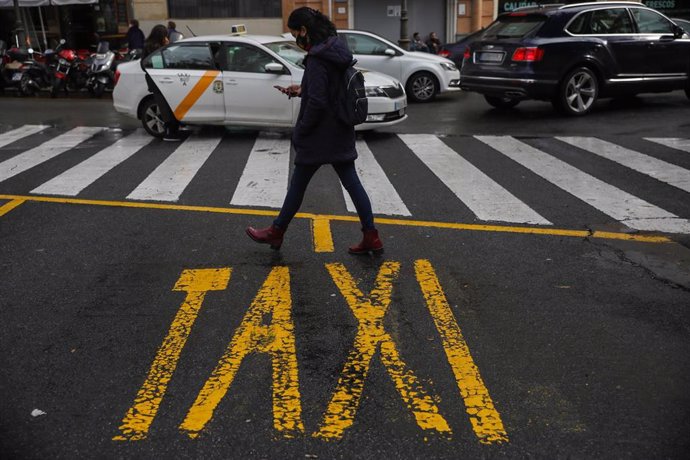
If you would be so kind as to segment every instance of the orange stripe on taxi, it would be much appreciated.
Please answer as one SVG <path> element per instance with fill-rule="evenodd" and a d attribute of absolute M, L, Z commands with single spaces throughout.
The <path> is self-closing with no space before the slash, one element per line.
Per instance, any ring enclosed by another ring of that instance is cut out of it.
<path fill-rule="evenodd" d="M 206 71 L 200 79 L 178 106 L 175 110 L 174 115 L 177 120 L 182 120 L 187 113 L 216 78 L 220 72 L 215 70 L 213 71 Z"/>

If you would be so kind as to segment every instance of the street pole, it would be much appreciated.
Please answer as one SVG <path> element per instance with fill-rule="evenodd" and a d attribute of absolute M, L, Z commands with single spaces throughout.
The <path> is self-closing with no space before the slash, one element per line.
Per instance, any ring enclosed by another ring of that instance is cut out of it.
<path fill-rule="evenodd" d="M 399 46 L 405 50 L 408 50 L 410 41 L 408 31 L 407 3 L 407 0 L 401 0 L 401 7 L 400 30 L 400 39 L 398 40 Z"/>
<path fill-rule="evenodd" d="M 15 27 L 15 39 L 17 47 L 26 46 L 25 37 L 25 30 L 23 26 L 22 20 L 20 16 L 19 0 L 14 0 Z"/>

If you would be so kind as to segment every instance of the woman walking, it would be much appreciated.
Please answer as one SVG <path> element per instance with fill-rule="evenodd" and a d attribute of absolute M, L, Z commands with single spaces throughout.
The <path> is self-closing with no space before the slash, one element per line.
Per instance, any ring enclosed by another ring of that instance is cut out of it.
<path fill-rule="evenodd" d="M 354 128 L 341 122 L 333 109 L 336 85 L 345 70 L 352 62 L 352 55 L 345 44 L 338 38 L 335 26 L 325 15 L 308 7 L 301 7 L 292 12 L 288 20 L 288 27 L 298 45 L 308 53 L 304 61 L 305 70 L 301 84 L 278 89 L 290 97 L 301 97 L 301 107 L 293 133 L 292 142 L 296 153 L 294 169 L 289 188 L 279 215 L 270 227 L 259 229 L 248 227 L 245 232 L 256 242 L 268 244 L 274 249 L 279 249 L 282 245 L 284 234 L 302 202 L 307 186 L 319 167 L 325 164 L 331 164 L 355 205 L 362 226 L 363 238 L 360 243 L 349 248 L 351 254 L 364 254 L 383 251 L 383 245 L 376 230 L 370 200 L 357 175 L 354 162 L 357 157 Z"/>

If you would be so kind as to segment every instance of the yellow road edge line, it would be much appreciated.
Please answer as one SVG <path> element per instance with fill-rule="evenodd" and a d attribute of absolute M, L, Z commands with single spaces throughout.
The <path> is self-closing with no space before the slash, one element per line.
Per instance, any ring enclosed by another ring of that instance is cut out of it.
<path fill-rule="evenodd" d="M 658 235 L 644 235 L 619 232 L 608 232 L 535 227 L 521 227 L 494 225 L 471 224 L 431 221 L 410 220 L 390 218 L 376 218 L 376 224 L 432 228 L 484 232 L 529 234 L 551 236 L 557 236 L 583 238 L 612 239 L 646 243 L 673 243 L 670 238 Z M 167 204 L 144 202 L 94 200 L 58 197 L 11 195 L 0 195 L 0 200 L 20 200 L 30 202 L 38 202 L 115 207 L 201 212 L 255 216 L 277 216 L 279 211 L 237 208 L 227 208 L 204 206 Z M 354 216 L 304 213 L 297 213 L 295 217 L 302 219 L 325 219 L 330 221 L 349 222 L 359 222 L 358 217 Z"/>
<path fill-rule="evenodd" d="M 441 337 L 444 350 L 454 375 L 475 435 L 479 438 L 480 443 L 485 444 L 508 442 L 509 439 L 500 416 L 482 379 L 478 367 L 474 362 L 468 345 L 457 322 L 434 270 L 429 260 L 416 260 L 415 265 L 416 276 L 434 323 Z"/>
<path fill-rule="evenodd" d="M 198 100 L 216 78 L 220 72 L 218 71 L 206 71 L 195 85 L 180 103 L 174 112 L 175 118 L 181 121 L 191 108 Z"/>
<path fill-rule="evenodd" d="M 322 217 L 317 217 L 312 220 L 312 231 L 313 235 L 314 251 L 318 253 L 329 253 L 334 252 L 334 244 L 331 231 L 330 220 Z"/>
<path fill-rule="evenodd" d="M 136 441 L 146 439 L 151 425 L 156 416 L 185 344 L 201 308 L 207 292 L 225 290 L 229 282 L 231 274 L 231 268 L 220 268 L 218 269 L 188 269 L 183 271 L 173 289 L 175 291 L 186 291 L 187 295 L 172 322 L 169 331 L 156 354 L 146 379 L 139 390 L 132 405 L 125 415 L 119 428 L 120 434 L 113 437 L 112 441 Z"/>
<path fill-rule="evenodd" d="M 17 198 L 18 199 L 13 199 L 7 203 L 0 207 L 0 216 L 2 216 L 8 213 L 22 204 L 26 201 L 25 199 Z"/>

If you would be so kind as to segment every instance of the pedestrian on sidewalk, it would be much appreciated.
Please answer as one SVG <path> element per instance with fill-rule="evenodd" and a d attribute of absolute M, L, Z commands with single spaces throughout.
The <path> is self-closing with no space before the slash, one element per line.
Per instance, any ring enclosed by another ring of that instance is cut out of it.
<path fill-rule="evenodd" d="M 145 41 L 145 36 L 143 32 L 139 27 L 139 21 L 135 19 L 130 19 L 130 27 L 127 32 L 126 37 L 127 42 L 129 50 L 139 49 L 143 49 Z"/>
<path fill-rule="evenodd" d="M 279 215 L 269 227 L 261 229 L 247 227 L 246 232 L 250 238 L 259 243 L 269 244 L 273 249 L 279 249 L 282 245 L 284 234 L 301 205 L 307 187 L 312 177 L 323 164 L 330 164 L 334 168 L 343 186 L 348 192 L 356 208 L 362 226 L 363 238 L 360 243 L 349 248 L 351 254 L 364 254 L 383 251 L 383 245 L 376 230 L 370 200 L 358 177 L 354 162 L 357 157 L 354 127 L 341 122 L 334 111 L 335 88 L 353 58 L 345 43 L 338 38 L 335 26 L 323 13 L 308 7 L 302 7 L 293 11 L 288 18 L 288 27 L 298 46 L 308 52 L 304 60 L 305 70 L 301 84 L 278 89 L 290 97 L 301 97 L 301 107 L 292 137 L 292 144 L 296 153 L 294 169 L 288 191 Z"/>

